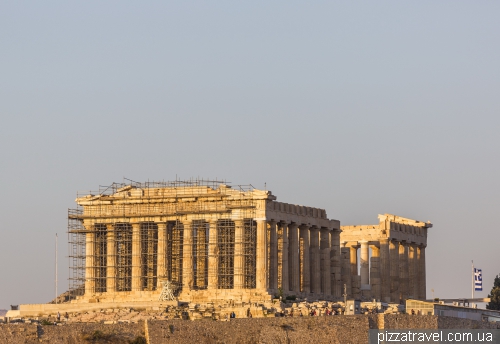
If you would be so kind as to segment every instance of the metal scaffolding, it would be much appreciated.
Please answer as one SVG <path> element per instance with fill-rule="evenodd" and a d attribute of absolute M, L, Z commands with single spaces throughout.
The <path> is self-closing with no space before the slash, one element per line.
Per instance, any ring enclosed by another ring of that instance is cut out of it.
<path fill-rule="evenodd" d="M 70 299 L 83 295 L 85 291 L 84 287 L 85 277 L 86 238 L 82 221 L 77 219 L 76 217 L 84 213 L 81 209 L 70 209 L 68 212 L 68 253 L 70 270 L 69 268 L 69 289 Z"/>
<path fill-rule="evenodd" d="M 94 228 L 95 233 L 94 236 L 94 259 L 93 264 L 95 268 L 94 270 L 95 288 L 96 292 L 106 292 L 107 265 L 107 233 L 106 225 L 102 224 L 97 224 Z"/>
<path fill-rule="evenodd" d="M 257 226 L 256 222 L 252 219 L 248 219 L 244 221 L 243 251 L 244 257 L 244 288 L 251 289 L 256 287 L 256 260 Z"/>
<path fill-rule="evenodd" d="M 193 221 L 193 240 L 194 282 L 194 287 L 199 289 L 203 289 L 207 288 L 208 284 L 208 266 L 209 232 L 209 223 L 202 220 Z"/>
<path fill-rule="evenodd" d="M 146 290 L 151 291 L 156 290 L 157 282 L 157 259 L 158 237 L 158 226 L 153 222 L 146 222 L 141 224 L 141 286 L 142 290 Z"/>
<path fill-rule="evenodd" d="M 108 276 L 112 279 L 115 278 L 116 288 L 117 291 L 132 291 L 132 228 L 129 224 L 123 223 L 119 223 L 115 225 L 115 255 L 116 269 L 115 276 Z"/>
<path fill-rule="evenodd" d="M 235 242 L 235 225 L 234 221 L 223 219 L 225 220 L 219 220 L 217 224 L 217 240 L 218 266 L 219 270 L 218 281 L 218 289 L 230 289 L 234 288 L 234 264 Z"/>
<path fill-rule="evenodd" d="M 278 226 L 277 237 L 277 253 L 278 267 L 277 271 L 278 275 L 277 274 L 278 284 L 278 288 L 283 288 L 283 277 L 282 273 L 283 265 L 283 239 L 284 241 L 283 232 L 283 228 L 280 224 L 280 226 Z"/>
<path fill-rule="evenodd" d="M 167 232 L 167 251 L 166 255 L 167 269 L 167 277 L 174 285 L 178 286 L 182 286 L 182 281 L 183 251 L 184 245 L 183 240 L 184 228 L 183 224 L 177 221 L 177 222 L 168 223 Z"/>

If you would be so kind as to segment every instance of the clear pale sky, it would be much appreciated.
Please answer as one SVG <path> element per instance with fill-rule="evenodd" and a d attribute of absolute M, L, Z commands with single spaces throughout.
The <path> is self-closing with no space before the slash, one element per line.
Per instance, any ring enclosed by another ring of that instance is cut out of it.
<path fill-rule="evenodd" d="M 341 220 L 341 224 L 374 224 L 379 213 L 389 213 L 433 223 L 427 242 L 427 295 L 439 297 L 469 297 L 471 293 L 471 259 L 483 270 L 485 291 L 475 294 L 486 297 L 499 270 L 500 124 L 500 3 L 496 1 L 343 1 L 164 2 L 108 1 L 1 1 L 0 8 L 0 309 L 16 303 L 46 303 L 54 297 L 54 236 L 59 233 L 59 292 L 66 291 L 68 271 L 66 235 L 67 209 L 75 207 L 76 191 L 92 190 L 128 178 L 138 181 L 184 179 L 192 177 L 217 178 L 271 190 L 280 201 L 324 208 L 330 218 Z"/>

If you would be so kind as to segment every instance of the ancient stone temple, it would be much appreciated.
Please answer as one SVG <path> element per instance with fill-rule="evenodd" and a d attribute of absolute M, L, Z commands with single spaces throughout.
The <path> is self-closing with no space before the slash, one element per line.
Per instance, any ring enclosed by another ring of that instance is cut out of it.
<path fill-rule="evenodd" d="M 346 285 L 347 294 L 357 299 L 372 299 L 398 303 L 407 299 L 426 299 L 425 251 L 427 244 L 427 230 L 433 225 L 428 222 L 422 222 L 389 214 L 379 215 L 379 224 L 373 225 L 341 226 L 342 283 Z"/>
<path fill-rule="evenodd" d="M 330 300 L 341 298 L 344 280 L 341 275 L 340 224 L 338 220 L 330 220 L 323 209 L 277 202 L 276 197 L 269 191 L 255 189 L 251 186 L 231 186 L 219 181 L 192 180 L 187 181 L 114 184 L 97 192 L 92 192 L 76 199 L 79 209 L 69 210 L 70 276 L 70 291 L 77 302 L 157 301 L 161 291 L 162 282 L 169 281 L 175 288 L 175 295 L 182 301 L 207 302 L 222 300 L 233 300 L 247 302 L 266 300 L 277 294 Z"/>
<path fill-rule="evenodd" d="M 221 181 L 191 180 L 187 181 L 116 184 L 77 198 L 78 209 L 69 210 L 70 276 L 70 291 L 73 302 L 157 301 L 165 294 L 183 301 L 202 302 L 232 301 L 245 302 L 268 301 L 274 296 L 293 295 L 311 300 L 343 300 L 344 294 L 348 299 L 375 300 L 399 303 L 407 299 L 426 299 L 425 254 L 428 230 L 432 224 L 388 214 L 380 215 L 378 225 L 341 226 L 338 220 L 328 219 L 325 210 L 311 207 L 277 202 L 271 191 L 255 189 L 251 186 L 231 186 Z"/>

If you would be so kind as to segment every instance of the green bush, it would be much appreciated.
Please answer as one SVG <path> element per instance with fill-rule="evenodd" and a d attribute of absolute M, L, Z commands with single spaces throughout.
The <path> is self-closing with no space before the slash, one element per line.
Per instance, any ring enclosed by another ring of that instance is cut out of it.
<path fill-rule="evenodd" d="M 102 331 L 96 330 L 93 333 L 89 334 L 85 334 L 83 335 L 83 339 L 89 341 L 95 341 L 108 339 L 111 336 L 104 334 Z"/>
<path fill-rule="evenodd" d="M 146 338 L 142 336 L 138 336 L 132 341 L 130 341 L 130 344 L 147 344 Z"/>

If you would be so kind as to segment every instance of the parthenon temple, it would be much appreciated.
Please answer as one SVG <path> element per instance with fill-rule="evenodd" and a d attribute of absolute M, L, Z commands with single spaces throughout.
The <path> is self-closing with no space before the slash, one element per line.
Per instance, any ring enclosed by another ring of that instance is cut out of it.
<path fill-rule="evenodd" d="M 277 294 L 283 296 L 291 295 L 314 300 L 341 300 L 345 292 L 349 298 L 382 300 L 388 302 L 399 302 L 407 298 L 425 298 L 425 251 L 427 231 L 431 224 L 387 214 L 379 216 L 380 224 L 371 226 L 341 226 L 338 220 L 328 219 L 324 209 L 278 202 L 271 191 L 255 189 L 251 186 L 231 186 L 226 182 L 198 180 L 115 184 L 77 198 L 78 209 L 69 209 L 68 228 L 70 251 L 70 292 L 75 302 L 157 301 L 166 282 L 173 287 L 172 291 L 179 300 L 194 302 L 215 302 L 219 300 L 234 300 L 248 302 L 267 301 Z"/>

